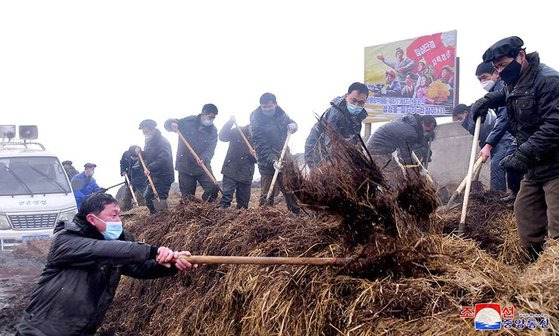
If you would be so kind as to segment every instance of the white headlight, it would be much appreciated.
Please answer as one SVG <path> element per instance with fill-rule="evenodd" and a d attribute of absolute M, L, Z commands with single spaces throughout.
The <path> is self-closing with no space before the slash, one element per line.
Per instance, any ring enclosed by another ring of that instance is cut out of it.
<path fill-rule="evenodd" d="M 77 209 L 75 208 L 71 208 L 73 209 L 62 211 L 61 210 L 59 217 L 58 216 L 58 221 L 72 221 L 77 212 Z"/>
<path fill-rule="evenodd" d="M 12 229 L 11 228 L 11 226 L 6 215 L 2 213 L 0 213 L 0 230 Z"/>

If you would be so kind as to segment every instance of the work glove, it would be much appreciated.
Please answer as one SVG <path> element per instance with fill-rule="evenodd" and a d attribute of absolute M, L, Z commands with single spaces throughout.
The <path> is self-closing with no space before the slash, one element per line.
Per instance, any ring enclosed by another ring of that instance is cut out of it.
<path fill-rule="evenodd" d="M 500 166 L 506 169 L 510 169 L 515 170 L 522 173 L 526 172 L 529 168 L 529 164 L 530 160 L 521 150 L 517 150 L 512 154 L 507 156 L 500 161 Z"/>
<path fill-rule="evenodd" d="M 279 161 L 275 161 L 273 165 L 274 169 L 278 171 L 278 172 L 282 172 L 283 167 L 281 163 Z"/>
<path fill-rule="evenodd" d="M 292 134 L 296 132 L 298 128 L 296 123 L 289 123 L 287 126 L 287 128 L 288 132 Z"/>
<path fill-rule="evenodd" d="M 478 117 L 481 117 L 481 123 L 483 123 L 488 112 L 490 106 L 490 102 L 488 98 L 482 97 L 472 104 L 470 109 L 471 109 L 472 116 L 474 121 L 476 121 Z"/>

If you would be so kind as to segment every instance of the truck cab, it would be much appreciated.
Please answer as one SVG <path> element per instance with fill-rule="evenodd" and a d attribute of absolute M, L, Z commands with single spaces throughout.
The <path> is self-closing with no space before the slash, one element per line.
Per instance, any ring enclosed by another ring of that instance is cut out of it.
<path fill-rule="evenodd" d="M 15 245 L 31 239 L 51 238 L 56 223 L 61 220 L 72 220 L 77 211 L 76 204 L 70 182 L 59 160 L 55 154 L 48 152 L 42 144 L 24 139 L 16 139 L 10 138 L 6 141 L 6 135 L 11 135 L 15 133 L 7 133 L 6 129 L 12 128 L 0 125 L 0 135 L 2 139 L 0 143 L 0 250 L 11 248 Z M 25 133 L 20 125 L 20 136 Z"/>

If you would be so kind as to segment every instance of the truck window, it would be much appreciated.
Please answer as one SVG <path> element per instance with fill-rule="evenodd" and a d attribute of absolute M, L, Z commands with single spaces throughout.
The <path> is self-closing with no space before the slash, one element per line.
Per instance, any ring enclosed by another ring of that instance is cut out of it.
<path fill-rule="evenodd" d="M 0 161 L 0 196 L 64 193 L 72 193 L 63 169 L 58 161 L 55 157 L 3 157 Z"/>

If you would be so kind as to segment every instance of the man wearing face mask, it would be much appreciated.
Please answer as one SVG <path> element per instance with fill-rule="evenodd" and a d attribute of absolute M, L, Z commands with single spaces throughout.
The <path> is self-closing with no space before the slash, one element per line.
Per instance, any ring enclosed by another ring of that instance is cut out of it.
<path fill-rule="evenodd" d="M 489 134 L 484 139 L 484 143 L 482 148 L 480 154 L 484 162 L 489 158 L 491 159 L 491 191 L 505 192 L 507 183 L 512 192 L 509 196 L 503 198 L 503 201 L 514 201 L 520 185 L 522 174 L 512 169 L 506 169 L 500 165 L 500 161 L 505 157 L 512 145 L 516 150 L 516 144 L 510 130 L 506 107 L 500 107 L 495 109 L 496 119 Z M 475 74 L 483 88 L 488 92 L 495 92 L 503 89 L 504 83 L 499 79 L 499 75 L 491 62 L 481 62 L 477 68 Z M 476 126 L 472 123 L 472 127 Z"/>
<path fill-rule="evenodd" d="M 211 160 L 213 157 L 217 143 L 217 128 L 212 124 L 218 113 L 217 107 L 213 104 L 207 104 L 203 106 L 201 114 L 191 116 L 181 119 L 168 119 L 165 123 L 165 129 L 172 132 L 180 131 L 199 157 L 199 161 L 194 157 L 184 143 L 179 138 L 178 145 L 176 163 L 176 169 L 179 173 L 179 186 L 183 198 L 195 193 L 198 182 L 204 190 L 202 197 L 203 200 L 211 202 L 217 198 L 218 190 L 211 180 L 202 168 L 203 164 L 211 173 Z"/>
<path fill-rule="evenodd" d="M 320 119 L 312 128 L 305 144 L 305 161 L 308 167 L 312 169 L 330 156 L 330 140 L 326 132 L 325 124 L 330 126 L 344 138 L 349 140 L 355 144 L 360 144 L 360 134 L 363 120 L 367 117 L 367 112 L 364 107 L 369 91 L 366 85 L 358 82 L 354 82 L 349 86 L 348 91 L 345 95 L 334 99 L 330 102 L 331 106 L 323 114 Z"/>
<path fill-rule="evenodd" d="M 86 163 L 84 166 L 84 171 L 76 175 L 72 178 L 71 182 L 75 197 L 78 210 L 79 210 L 83 201 L 90 195 L 96 192 L 105 191 L 97 185 L 96 181 L 93 177 L 94 172 L 96 165 L 92 163 Z"/>
<path fill-rule="evenodd" d="M 179 257 L 191 255 L 188 251 L 176 252 L 168 248 L 134 242 L 123 230 L 118 203 L 110 194 L 96 193 L 87 198 L 73 221 L 60 221 L 54 229 L 54 236 L 45 267 L 17 329 L 17 335 L 93 335 L 101 324 L 115 294 L 121 275 L 142 279 L 151 279 L 174 275 L 191 267 L 190 263 Z"/>
<path fill-rule="evenodd" d="M 553 239 L 559 239 L 559 72 L 541 63 L 537 52 L 527 54 L 519 37 L 513 36 L 498 41 L 483 54 L 483 62 L 491 62 L 506 85 L 501 91 L 490 92 L 471 106 L 474 118 L 484 118 L 490 108 L 506 106 L 511 130 L 516 138 L 518 147 L 514 153 L 504 158 L 500 163 L 506 168 L 510 168 L 525 173 L 515 203 L 514 208 L 520 240 L 527 248 L 534 261 L 544 247 L 545 238 L 548 234 Z"/>
<path fill-rule="evenodd" d="M 143 132 L 145 139 L 145 143 L 144 150 L 142 154 L 144 160 L 147 167 L 144 171 L 145 176 L 151 176 L 159 197 L 161 208 L 160 210 L 167 208 L 167 200 L 171 185 L 174 181 L 174 172 L 172 158 L 172 150 L 169 141 L 163 137 L 154 120 L 147 119 L 140 122 L 139 129 Z M 146 205 L 152 215 L 156 211 L 153 201 L 155 196 L 151 187 L 148 185 L 145 190 L 145 197 Z M 135 149 L 139 152 L 139 148 Z"/>
<path fill-rule="evenodd" d="M 268 93 L 264 93 L 260 99 L 260 106 L 250 115 L 250 129 L 255 150 L 258 161 L 258 166 L 261 177 L 261 184 L 260 207 L 266 204 L 273 205 L 275 191 L 268 202 L 266 198 L 268 192 L 276 169 L 281 170 L 281 165 L 277 165 L 278 160 L 287 136 L 287 132 L 294 133 L 297 131 L 297 125 L 285 112 L 282 108 L 277 105 L 277 101 L 275 95 Z M 297 215 L 300 211 L 293 194 L 285 190 L 282 181 L 283 173 L 279 173 L 274 189 L 278 188 L 284 195 L 288 209 Z"/>

